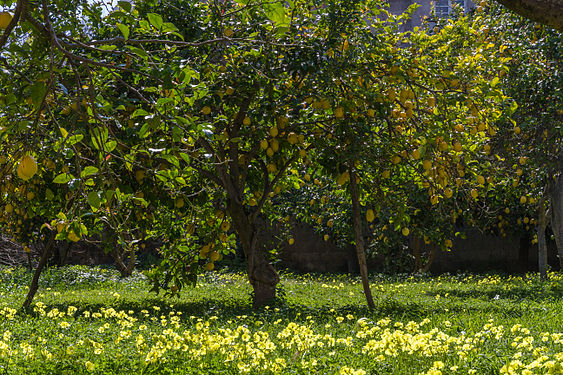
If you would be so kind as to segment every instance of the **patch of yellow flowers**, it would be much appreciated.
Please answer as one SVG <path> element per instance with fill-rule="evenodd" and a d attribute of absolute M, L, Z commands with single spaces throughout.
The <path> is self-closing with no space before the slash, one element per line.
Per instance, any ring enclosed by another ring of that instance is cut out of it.
<path fill-rule="evenodd" d="M 158 366 L 183 358 L 192 360 L 197 359 L 202 373 L 209 365 L 209 360 L 214 358 L 216 364 L 243 374 L 281 373 L 290 365 L 303 371 L 353 375 L 362 375 L 379 368 L 406 361 L 413 364 L 418 363 L 418 370 L 412 368 L 413 373 L 428 375 L 451 374 L 477 374 L 484 370 L 472 367 L 487 353 L 485 348 L 502 347 L 505 362 L 500 370 L 500 374 L 563 374 L 563 332 L 543 332 L 532 334 L 529 329 L 519 324 L 508 327 L 494 324 L 492 320 L 475 333 L 466 333 L 452 328 L 452 323 L 445 321 L 433 326 L 430 319 L 404 323 L 385 318 L 373 321 L 365 317 L 358 319 L 351 314 L 340 316 L 333 310 L 325 317 L 329 320 L 320 325 L 311 317 L 283 324 L 281 319 L 268 323 L 243 314 L 225 324 L 216 315 L 205 319 L 193 316 L 183 317 L 181 312 L 172 310 L 165 314 L 158 306 L 137 313 L 133 311 L 118 311 L 112 308 L 78 313 L 73 305 L 62 311 L 39 302 L 33 308 L 38 317 L 51 324 L 50 339 L 36 337 L 32 340 L 21 335 L 15 336 L 10 330 L 0 331 L 0 364 L 12 361 L 59 361 L 70 358 L 80 362 L 87 371 L 92 372 L 104 365 L 104 357 L 115 357 L 125 347 L 130 348 L 145 367 Z M 99 326 L 92 336 L 68 339 L 66 335 L 79 326 L 88 324 Z M 0 320 L 16 320 L 16 310 L 4 306 L 0 311 Z"/>

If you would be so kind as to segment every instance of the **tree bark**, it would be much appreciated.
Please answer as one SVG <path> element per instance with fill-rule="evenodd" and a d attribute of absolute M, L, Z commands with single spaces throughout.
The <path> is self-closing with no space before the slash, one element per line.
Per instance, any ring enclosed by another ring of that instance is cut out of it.
<path fill-rule="evenodd" d="M 547 260 L 547 246 L 545 233 L 546 225 L 546 218 L 545 199 L 543 196 L 539 199 L 538 206 L 538 221 L 537 228 L 538 250 L 538 266 L 541 280 L 547 280 L 548 277 L 547 272 L 548 263 Z"/>
<path fill-rule="evenodd" d="M 563 0 L 495 0 L 499 3 L 503 5 L 511 11 L 531 20 L 535 21 L 563 32 Z"/>
<path fill-rule="evenodd" d="M 550 190 L 550 200 L 551 226 L 553 231 L 558 252 L 560 271 L 563 271 L 563 171 L 557 177 Z"/>
<path fill-rule="evenodd" d="M 131 276 L 132 273 L 135 267 L 136 258 L 135 249 L 129 249 L 122 255 L 118 246 L 113 252 L 112 250 L 112 255 L 114 259 L 115 265 L 118 270 L 123 278 Z M 128 260 L 126 265 L 123 259 L 123 255 L 129 256 Z"/>
<path fill-rule="evenodd" d="M 56 234 L 52 232 L 51 237 L 46 245 L 42 255 L 38 264 L 36 268 L 30 285 L 28 293 L 24 302 L 22 306 L 22 310 L 27 310 L 31 304 L 36 293 L 38 289 L 38 282 L 42 271 L 51 255 L 52 251 L 54 247 L 54 242 Z"/>
<path fill-rule="evenodd" d="M 267 258 L 266 249 L 259 237 L 259 231 L 255 223 L 252 223 L 244 210 L 243 206 L 232 199 L 229 199 L 227 208 L 232 220 L 233 226 L 239 237 L 246 258 L 249 281 L 253 288 L 253 308 L 259 308 L 273 301 L 276 297 L 276 287 L 279 282 L 279 275 Z"/>
<path fill-rule="evenodd" d="M 367 263 L 364 249 L 363 230 L 360 206 L 359 201 L 359 190 L 357 185 L 356 176 L 352 162 L 349 167 L 351 197 L 352 203 L 352 209 L 354 232 L 358 261 L 360 269 L 362 283 L 364 292 L 369 309 L 374 309 L 375 306 L 369 284 Z"/>
<path fill-rule="evenodd" d="M 429 257 L 427 262 L 424 266 L 421 271 L 424 272 L 428 272 L 430 269 L 435 258 L 436 254 L 438 250 L 438 246 L 435 244 L 433 242 L 430 246 L 430 252 Z"/>

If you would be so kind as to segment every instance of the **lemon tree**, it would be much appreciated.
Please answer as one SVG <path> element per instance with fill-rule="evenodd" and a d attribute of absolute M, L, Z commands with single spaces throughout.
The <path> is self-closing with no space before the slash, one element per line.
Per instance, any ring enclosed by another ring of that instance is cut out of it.
<path fill-rule="evenodd" d="M 561 225 L 563 187 L 561 182 L 563 154 L 562 97 L 562 81 L 560 70 L 561 33 L 510 14 L 498 7 L 491 6 L 486 13 L 492 35 L 488 38 L 511 59 L 502 84 L 505 91 L 516 100 L 518 106 L 511 120 L 498 122 L 499 132 L 491 141 L 491 154 L 483 161 L 495 167 L 494 180 L 490 195 L 492 202 L 497 202 L 490 211 L 501 233 L 522 233 L 532 239 L 532 243 L 538 243 L 540 272 L 544 278 L 547 274 L 547 255 L 545 245 L 545 228 L 549 220 L 544 220 L 547 207 L 551 218 L 550 223 L 558 249 L 560 264 L 563 257 Z"/>

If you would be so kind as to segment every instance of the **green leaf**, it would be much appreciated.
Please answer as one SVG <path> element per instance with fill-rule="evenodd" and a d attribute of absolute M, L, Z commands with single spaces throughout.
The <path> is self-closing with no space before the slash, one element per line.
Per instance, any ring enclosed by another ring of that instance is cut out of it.
<path fill-rule="evenodd" d="M 92 166 L 88 166 L 82 170 L 81 174 L 81 178 L 85 179 L 84 178 L 91 175 L 95 174 L 100 170 L 96 167 Z"/>
<path fill-rule="evenodd" d="M 47 89 L 44 83 L 39 81 L 34 83 L 30 90 L 30 95 L 32 100 L 35 107 L 35 108 L 39 108 L 44 97 Z"/>
<path fill-rule="evenodd" d="M 62 184 L 68 183 L 71 179 L 74 179 L 74 177 L 72 174 L 68 173 L 62 173 L 60 174 L 54 178 L 53 183 Z"/>
<path fill-rule="evenodd" d="M 283 3 L 274 3 L 272 4 L 265 4 L 264 9 L 266 16 L 278 27 L 289 27 L 289 19 L 286 14 L 286 9 Z"/>
<path fill-rule="evenodd" d="M 117 26 L 119 30 L 120 30 L 123 35 L 126 41 L 129 37 L 130 31 L 128 26 L 118 23 Z"/>
<path fill-rule="evenodd" d="M 118 4 L 121 8 L 127 12 L 131 12 L 132 5 L 131 4 L 129 1 L 119 1 Z"/>
<path fill-rule="evenodd" d="M 67 142 L 66 142 L 68 146 L 74 145 L 75 144 L 81 141 L 84 137 L 82 134 L 76 134 L 78 135 L 74 135 L 68 138 Z"/>
<path fill-rule="evenodd" d="M 88 193 L 87 198 L 88 203 L 95 209 L 99 209 L 101 205 L 101 201 L 99 196 L 97 192 L 92 191 Z"/>
<path fill-rule="evenodd" d="M 104 150 L 109 153 L 110 152 L 111 152 L 115 149 L 117 145 L 117 141 L 113 140 L 106 142 L 104 146 Z"/>
<path fill-rule="evenodd" d="M 150 114 L 146 111 L 142 109 L 136 109 L 130 116 L 130 118 L 133 118 L 141 116 L 146 116 Z"/>
<path fill-rule="evenodd" d="M 163 25 L 163 21 L 162 17 L 158 14 L 152 13 L 148 13 L 147 16 L 150 23 L 153 26 L 158 30 L 160 30 L 161 29 Z"/>
<path fill-rule="evenodd" d="M 93 146 L 98 150 L 104 148 L 108 138 L 108 129 L 106 128 L 99 127 L 97 128 L 92 129 L 91 134 L 91 138 Z"/>

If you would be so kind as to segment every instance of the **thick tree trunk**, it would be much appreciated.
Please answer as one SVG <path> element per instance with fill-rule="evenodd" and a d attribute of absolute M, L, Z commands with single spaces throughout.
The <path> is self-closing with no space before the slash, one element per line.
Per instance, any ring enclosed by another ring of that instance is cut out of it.
<path fill-rule="evenodd" d="M 132 273 L 135 267 L 136 259 L 135 249 L 130 249 L 126 251 L 123 255 L 118 247 L 112 253 L 114 260 L 115 265 L 117 269 L 120 273 L 123 278 L 131 276 Z M 129 256 L 127 263 L 126 265 L 124 261 L 124 256 Z"/>
<path fill-rule="evenodd" d="M 550 190 L 550 201 L 551 205 L 550 209 L 551 217 L 551 225 L 554 235 L 558 252 L 560 271 L 563 271 L 563 172 L 561 172 L 556 179 Z"/>
<path fill-rule="evenodd" d="M 236 231 L 239 237 L 246 258 L 249 281 L 253 288 L 253 307 L 258 308 L 267 304 L 276 298 L 276 287 L 279 282 L 279 275 L 267 258 L 266 249 L 259 237 L 259 231 L 255 225 L 251 223 L 248 217 L 244 211 L 243 206 L 230 200 L 228 204 L 228 210 L 233 223 L 233 227 Z"/>
<path fill-rule="evenodd" d="M 361 276 L 363 288 L 367 303 L 369 308 L 374 310 L 375 306 L 369 284 L 367 263 L 364 248 L 362 219 L 359 201 L 359 190 L 358 188 L 354 168 L 351 164 L 349 168 L 350 182 L 350 187 L 352 203 L 352 209 L 354 232 L 355 241 L 356 245 L 356 249 Z"/>
<path fill-rule="evenodd" d="M 531 20 L 532 20 L 556 29 L 563 32 L 563 0 L 495 0 L 499 3 L 503 5 L 511 11 Z"/>
<path fill-rule="evenodd" d="M 42 255 L 34 273 L 27 296 L 22 306 L 22 310 L 27 310 L 31 304 L 36 293 L 38 289 L 38 282 L 42 271 L 46 264 L 51 254 L 54 247 L 55 233 L 51 233 L 51 237 L 46 245 Z"/>
<path fill-rule="evenodd" d="M 538 266 L 540 275 L 540 279 L 545 280 L 548 278 L 547 271 L 548 264 L 547 259 L 547 246 L 545 233 L 546 225 L 546 220 L 545 197 L 540 197 L 538 204 L 538 221 L 537 228 L 538 250 Z"/>

